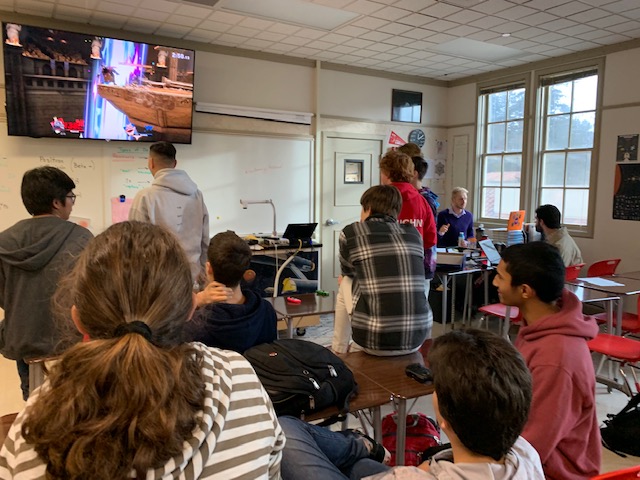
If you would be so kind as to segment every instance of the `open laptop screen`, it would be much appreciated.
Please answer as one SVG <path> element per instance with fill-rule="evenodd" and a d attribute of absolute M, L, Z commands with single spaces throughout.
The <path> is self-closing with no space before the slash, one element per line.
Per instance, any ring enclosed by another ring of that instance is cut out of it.
<path fill-rule="evenodd" d="M 489 238 L 485 240 L 481 240 L 478 242 L 482 249 L 488 260 L 492 265 L 497 266 L 501 259 L 500 254 L 493 243 Z"/>
<path fill-rule="evenodd" d="M 288 224 L 286 229 L 283 235 L 283 237 L 289 240 L 294 247 L 298 240 L 300 240 L 305 244 L 310 243 L 312 236 L 317 226 L 317 223 L 298 223 L 296 224 Z"/>

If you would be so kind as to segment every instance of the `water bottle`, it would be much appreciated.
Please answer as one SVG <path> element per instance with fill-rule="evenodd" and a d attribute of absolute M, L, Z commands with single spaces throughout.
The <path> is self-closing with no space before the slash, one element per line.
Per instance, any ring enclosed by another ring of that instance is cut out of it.
<path fill-rule="evenodd" d="M 464 232 L 460 232 L 459 234 L 458 241 L 458 247 L 464 248 L 466 245 L 465 237 Z"/>

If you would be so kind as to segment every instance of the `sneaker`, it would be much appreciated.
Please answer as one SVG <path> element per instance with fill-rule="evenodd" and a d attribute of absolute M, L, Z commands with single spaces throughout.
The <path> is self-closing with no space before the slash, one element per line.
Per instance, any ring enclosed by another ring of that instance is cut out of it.
<path fill-rule="evenodd" d="M 348 429 L 350 432 L 363 441 L 366 447 L 369 452 L 369 458 L 385 465 L 389 465 L 391 458 L 391 454 L 384 446 L 373 439 L 359 430 Z"/>

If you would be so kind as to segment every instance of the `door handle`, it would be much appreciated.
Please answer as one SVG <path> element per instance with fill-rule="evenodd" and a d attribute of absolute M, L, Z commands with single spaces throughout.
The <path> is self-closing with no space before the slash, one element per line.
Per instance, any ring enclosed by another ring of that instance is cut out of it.
<path fill-rule="evenodd" d="M 330 218 L 325 221 L 325 226 L 331 226 L 339 224 L 340 222 L 339 220 L 335 220 L 335 219 Z"/>

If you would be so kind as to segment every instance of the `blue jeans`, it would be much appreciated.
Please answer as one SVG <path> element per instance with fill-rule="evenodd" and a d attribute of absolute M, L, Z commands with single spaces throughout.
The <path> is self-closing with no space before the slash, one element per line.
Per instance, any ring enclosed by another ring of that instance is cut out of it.
<path fill-rule="evenodd" d="M 369 452 L 363 442 L 355 435 L 350 432 L 334 432 L 326 428 L 307 423 L 297 418 L 288 416 L 283 416 L 278 419 L 286 437 L 286 441 L 281 464 L 281 473 L 283 480 L 303 479 L 308 480 L 343 480 L 348 479 L 355 480 L 388 470 L 389 467 L 368 458 Z"/>

